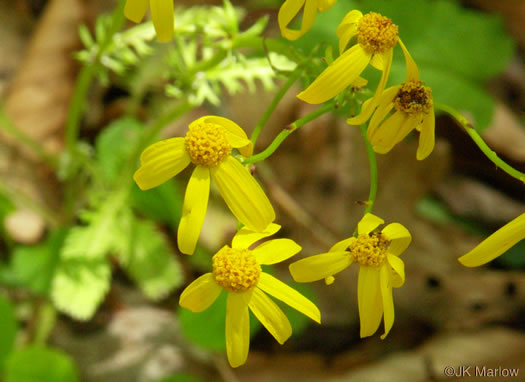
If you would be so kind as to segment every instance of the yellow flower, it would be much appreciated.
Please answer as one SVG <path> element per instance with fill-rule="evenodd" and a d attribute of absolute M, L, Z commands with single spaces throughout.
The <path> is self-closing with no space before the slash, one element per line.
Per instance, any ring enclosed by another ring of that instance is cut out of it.
<path fill-rule="evenodd" d="M 475 267 L 486 264 L 501 255 L 521 240 L 525 238 L 525 214 L 522 214 L 498 230 L 483 241 L 477 246 L 469 252 L 458 259 L 459 262 L 465 266 L 470 267 Z"/>
<path fill-rule="evenodd" d="M 392 288 L 402 287 L 405 278 L 404 271 L 404 263 L 399 257 L 411 242 L 411 235 L 405 227 L 398 223 L 389 224 L 379 232 L 372 232 L 384 221 L 378 217 L 368 213 L 361 220 L 358 224 L 358 236 L 348 238 L 337 243 L 326 253 L 302 259 L 290 265 L 289 269 L 295 281 L 300 282 L 310 282 L 325 279 L 328 285 L 334 281 L 333 275 L 345 269 L 353 262 L 357 262 L 360 266 L 358 281 L 358 307 L 361 326 L 360 337 L 372 336 L 377 331 L 383 315 L 385 332 L 380 339 L 384 339 L 392 327 L 394 320 L 394 308 L 392 292 Z"/>
<path fill-rule="evenodd" d="M 286 0 L 280 8 L 278 16 L 278 21 L 281 32 L 284 37 L 289 40 L 296 40 L 306 33 L 312 26 L 315 20 L 317 11 L 323 12 L 332 7 L 336 0 Z M 287 28 L 289 24 L 295 17 L 303 6 L 304 4 L 304 9 L 302 22 L 300 30 L 294 30 Z"/>
<path fill-rule="evenodd" d="M 125 5 L 124 12 L 126 18 L 138 24 L 143 18 L 147 10 L 149 2 L 151 11 L 151 15 L 153 22 L 159 41 L 165 42 L 169 41 L 173 38 L 174 22 L 174 11 L 173 0 L 127 0 Z"/>
<path fill-rule="evenodd" d="M 271 223 L 264 232 L 257 233 L 243 228 L 233 237 L 232 246 L 225 246 L 213 256 L 213 272 L 205 274 L 194 281 L 182 292 L 179 302 L 181 306 L 195 312 L 200 312 L 208 308 L 216 299 L 223 289 L 227 291 L 226 322 L 225 328 L 227 356 L 231 367 L 237 367 L 245 363 L 249 349 L 249 309 L 281 345 L 291 336 L 292 329 L 287 318 L 279 307 L 267 296 L 265 292 L 282 301 L 320 324 L 320 312 L 314 304 L 295 290 L 269 274 L 261 271 L 261 264 L 266 265 L 275 264 L 290 258 L 301 250 L 300 246 L 290 239 L 276 239 L 265 242 L 253 249 L 248 249 L 253 243 L 278 231 L 281 226 Z"/>
<path fill-rule="evenodd" d="M 365 69 L 369 63 L 377 69 L 382 71 L 382 76 L 374 97 L 375 98 L 382 92 L 386 84 L 390 71 L 394 46 L 400 41 L 398 34 L 398 27 L 388 18 L 374 12 L 363 15 L 359 10 L 353 10 L 346 15 L 337 29 L 337 35 L 339 39 L 339 46 L 340 56 L 323 71 L 306 90 L 298 94 L 298 98 L 310 104 L 320 104 L 334 97 L 354 82 Z M 345 50 L 353 36 L 357 36 L 357 43 L 350 48 Z M 402 49 L 406 50 L 404 45 L 400 44 Z"/>
<path fill-rule="evenodd" d="M 191 123 L 185 138 L 177 137 L 158 142 L 145 149 L 141 156 L 141 167 L 134 173 L 134 179 L 142 190 L 150 189 L 163 183 L 179 173 L 191 163 L 196 165 L 188 184 L 184 198 L 182 216 L 178 229 L 178 245 L 181 253 L 192 254 L 195 248 L 205 216 L 209 195 L 211 177 L 232 213 L 245 226 L 255 231 L 263 231 L 275 218 L 275 212 L 267 197 L 257 182 L 243 165 L 231 155 L 232 148 L 237 148 L 243 156 L 248 156 L 252 154 L 253 147 L 242 128 L 229 119 L 216 116 L 205 116 Z"/>
<path fill-rule="evenodd" d="M 388 88 L 379 95 L 364 102 L 361 113 L 357 116 L 347 120 L 347 124 L 356 125 L 362 124 L 372 116 L 367 131 L 367 136 L 372 145 L 375 152 L 383 154 L 388 153 L 395 145 L 401 141 L 414 129 L 420 131 L 419 144 L 416 156 L 418 160 L 425 159 L 433 150 L 435 143 L 434 131 L 435 127 L 435 119 L 432 93 L 430 88 L 424 86 L 423 82 L 419 80 L 419 73 L 415 63 L 406 49 L 403 49 L 407 66 L 407 80 L 402 84 Z"/>

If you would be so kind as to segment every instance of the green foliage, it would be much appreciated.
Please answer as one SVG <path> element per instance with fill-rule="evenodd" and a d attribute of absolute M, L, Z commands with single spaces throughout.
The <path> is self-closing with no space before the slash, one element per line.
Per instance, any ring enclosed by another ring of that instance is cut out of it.
<path fill-rule="evenodd" d="M 75 382 L 79 381 L 78 374 L 76 367 L 71 359 L 67 354 L 55 349 L 37 346 L 33 346 L 14 352 L 7 362 L 6 369 L 5 382 Z"/>
<path fill-rule="evenodd" d="M 163 379 L 157 382 L 201 382 L 203 381 L 199 378 L 189 374 L 181 373 L 182 374 L 178 374 L 175 376 Z"/>
<path fill-rule="evenodd" d="M 315 24 L 306 36 L 293 44 L 310 52 L 318 44 L 325 41 L 337 47 L 336 29 L 345 14 L 353 9 L 358 9 L 365 13 L 369 11 L 376 11 L 392 19 L 399 27 L 400 36 L 412 55 L 419 67 L 421 78 L 432 90 L 436 102 L 448 104 L 472 114 L 476 127 L 482 129 L 490 123 L 493 113 L 494 101 L 484 88 L 486 81 L 491 77 L 498 75 L 505 67 L 514 53 L 514 45 L 497 16 L 487 14 L 462 8 L 456 2 L 423 0 L 418 1 L 406 0 L 349 0 L 337 2 L 329 11 L 319 14 Z M 389 84 L 398 84 L 406 79 L 406 71 L 404 61 L 400 49 L 396 48 Z M 371 81 L 371 86 L 376 85 Z"/>
<path fill-rule="evenodd" d="M 182 214 L 183 197 L 183 193 L 175 179 L 152 189 L 145 191 L 140 190 L 136 184 L 133 184 L 131 194 L 131 205 L 142 215 L 156 221 L 168 224 L 174 230 L 176 229 Z"/>
<path fill-rule="evenodd" d="M 8 300 L 0 294 L 0 334 L 0 371 L 3 370 L 5 361 L 7 357 L 12 350 L 15 340 L 16 333 L 17 329 L 17 324 L 13 308 Z"/>

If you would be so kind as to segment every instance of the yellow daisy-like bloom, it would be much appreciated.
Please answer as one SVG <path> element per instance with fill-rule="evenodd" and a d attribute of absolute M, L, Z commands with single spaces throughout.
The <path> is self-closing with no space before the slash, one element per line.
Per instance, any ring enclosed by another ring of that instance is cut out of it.
<path fill-rule="evenodd" d="M 382 76 L 374 97 L 375 99 L 382 92 L 386 84 L 390 71 L 394 46 L 400 41 L 398 34 L 398 27 L 388 18 L 374 12 L 363 15 L 359 10 L 353 10 L 346 15 L 336 31 L 339 39 L 339 46 L 340 56 L 327 67 L 314 81 L 307 89 L 296 96 L 309 104 L 320 104 L 334 97 L 354 82 L 366 68 L 369 63 L 377 69 L 382 71 Z M 350 48 L 345 50 L 349 43 L 356 35 L 357 43 Z M 401 44 L 402 50 L 406 50 L 405 45 Z"/>
<path fill-rule="evenodd" d="M 248 249 L 253 243 L 278 231 L 281 226 L 271 223 L 264 232 L 253 232 L 244 227 L 233 237 L 232 246 L 225 246 L 212 257 L 213 272 L 205 274 L 194 281 L 183 291 L 179 301 L 180 305 L 194 312 L 200 312 L 208 308 L 216 299 L 223 289 L 227 291 L 226 321 L 225 328 L 227 356 L 231 367 L 238 367 L 245 363 L 249 350 L 249 309 L 281 345 L 292 335 L 292 328 L 287 318 L 280 308 L 267 296 L 265 292 L 282 301 L 320 324 L 320 312 L 314 304 L 295 290 L 269 274 L 262 271 L 260 266 L 279 263 L 297 254 L 302 248 L 290 239 L 276 239 L 265 242 L 253 249 Z"/>
<path fill-rule="evenodd" d="M 419 80 L 419 73 L 416 65 L 408 51 L 404 48 L 405 59 L 407 66 L 407 80 L 402 84 L 388 88 L 377 97 L 372 98 L 364 102 L 361 113 L 357 116 L 347 120 L 347 124 L 356 125 L 364 124 L 372 115 L 367 132 L 367 136 L 372 145 L 375 152 L 382 154 L 388 153 L 395 145 L 401 141 L 414 129 L 420 131 L 419 144 L 416 156 L 418 160 L 425 159 L 433 150 L 435 143 L 434 133 L 435 129 L 435 119 L 432 92 L 429 87 L 425 87 L 423 82 Z"/>
<path fill-rule="evenodd" d="M 333 275 L 347 268 L 353 261 L 360 265 L 358 281 L 358 305 L 360 321 L 360 337 L 372 336 L 377 330 L 384 315 L 385 332 L 380 339 L 386 337 L 393 325 L 394 319 L 394 308 L 392 292 L 392 288 L 402 287 L 405 279 L 403 262 L 399 257 L 405 250 L 411 242 L 411 235 L 405 227 L 398 223 L 389 224 L 379 232 L 372 232 L 384 222 L 380 217 L 367 213 L 358 224 L 358 236 L 348 238 L 337 243 L 326 253 L 302 259 L 290 265 L 289 269 L 295 281 L 300 282 L 310 282 L 325 279 L 327 284 L 331 284 L 334 280 Z"/>
<path fill-rule="evenodd" d="M 281 32 L 284 37 L 289 40 L 296 40 L 306 33 L 310 29 L 314 22 L 316 17 L 317 11 L 323 12 L 332 7 L 336 0 L 286 0 L 280 8 L 278 16 L 278 21 Z M 300 30 L 293 30 L 288 28 L 288 26 L 298 13 L 303 6 L 304 6 L 303 18 Z"/>
<path fill-rule="evenodd" d="M 174 25 L 174 9 L 173 0 L 127 0 L 125 5 L 124 12 L 126 18 L 136 23 L 141 22 L 147 10 L 149 4 L 151 12 L 151 15 L 158 39 L 163 42 L 171 41 L 173 37 Z"/>
<path fill-rule="evenodd" d="M 151 189 L 167 181 L 192 163 L 196 166 L 189 181 L 184 198 L 182 216 L 178 229 L 178 245 L 181 252 L 187 254 L 193 254 L 204 221 L 209 195 L 211 177 L 232 213 L 240 222 L 253 231 L 263 231 L 275 218 L 275 212 L 263 190 L 245 167 L 231 155 L 233 148 L 237 148 L 243 156 L 251 156 L 253 149 L 253 145 L 242 128 L 229 119 L 217 116 L 206 116 L 196 120 L 190 124 L 185 138 L 177 137 L 158 142 L 145 149 L 141 156 L 141 167 L 134 173 L 134 179 L 142 190 Z"/>
<path fill-rule="evenodd" d="M 493 260 L 504 253 L 513 246 L 525 238 L 525 214 L 522 214 L 498 230 L 483 241 L 477 246 L 469 252 L 458 259 L 459 262 L 465 266 L 470 267 L 475 267 L 483 265 Z"/>

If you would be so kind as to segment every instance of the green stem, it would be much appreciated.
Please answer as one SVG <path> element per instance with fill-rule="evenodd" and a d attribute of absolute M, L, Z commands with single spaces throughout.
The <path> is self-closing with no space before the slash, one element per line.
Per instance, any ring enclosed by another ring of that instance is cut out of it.
<path fill-rule="evenodd" d="M 463 127 L 466 132 L 476 144 L 480 150 L 484 153 L 487 158 L 509 175 L 522 182 L 525 183 L 525 174 L 515 169 L 502 160 L 498 156 L 485 142 L 470 122 L 457 110 L 447 105 L 436 103 L 434 105 L 435 109 L 443 111 L 451 116 Z"/>
<path fill-rule="evenodd" d="M 288 126 L 277 135 L 269 146 L 263 151 L 257 154 L 250 157 L 243 161 L 244 164 L 250 164 L 258 162 L 264 160 L 274 153 L 283 141 L 292 133 L 299 128 L 308 123 L 312 121 L 322 115 L 334 109 L 334 104 L 335 103 L 331 102 L 324 105 L 315 111 L 297 120 Z"/>
<path fill-rule="evenodd" d="M 366 147 L 369 162 L 370 170 L 370 188 L 368 200 L 366 204 L 366 208 L 364 214 L 372 212 L 376 197 L 378 185 L 378 173 L 376 157 L 375 153 L 371 144 L 367 137 L 367 128 L 364 124 L 360 126 L 361 131 Z"/>
<path fill-rule="evenodd" d="M 298 65 L 284 84 L 275 96 L 270 104 L 261 117 L 251 135 L 250 139 L 253 143 L 254 147 L 258 137 L 271 116 L 284 96 L 290 88 L 296 81 L 300 77 L 302 69 Z"/>

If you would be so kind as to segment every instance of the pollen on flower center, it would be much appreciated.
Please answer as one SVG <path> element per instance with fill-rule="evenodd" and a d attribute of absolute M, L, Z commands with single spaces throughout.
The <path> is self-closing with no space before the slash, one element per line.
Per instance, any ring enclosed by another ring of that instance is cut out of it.
<path fill-rule="evenodd" d="M 432 92 L 430 88 L 423 86 L 423 81 L 413 80 L 404 83 L 394 99 L 394 107 L 401 112 L 412 115 L 424 113 L 427 114 L 432 110 L 433 105 Z"/>
<path fill-rule="evenodd" d="M 233 249 L 229 247 L 225 247 L 212 257 L 213 269 L 213 275 L 217 283 L 226 290 L 232 292 L 244 292 L 254 287 L 258 282 L 261 272 L 261 267 L 257 262 L 254 254 L 249 249 Z"/>
<path fill-rule="evenodd" d="M 367 52 L 371 54 L 378 53 L 383 53 L 393 48 L 398 41 L 398 26 L 394 24 L 390 19 L 375 12 L 370 12 L 365 15 L 359 20 L 357 30 L 357 36 L 358 42 L 363 48 Z"/>
<path fill-rule="evenodd" d="M 191 126 L 185 137 L 185 148 L 191 159 L 194 164 L 209 168 L 216 167 L 231 153 L 232 149 L 231 145 L 228 140 L 225 132 L 223 128 L 213 123 L 204 123 Z"/>
<path fill-rule="evenodd" d="M 386 259 L 386 251 L 390 242 L 380 233 L 375 233 L 371 234 L 365 234 L 359 235 L 355 241 L 348 247 L 353 260 L 362 266 L 378 267 L 384 263 Z"/>

